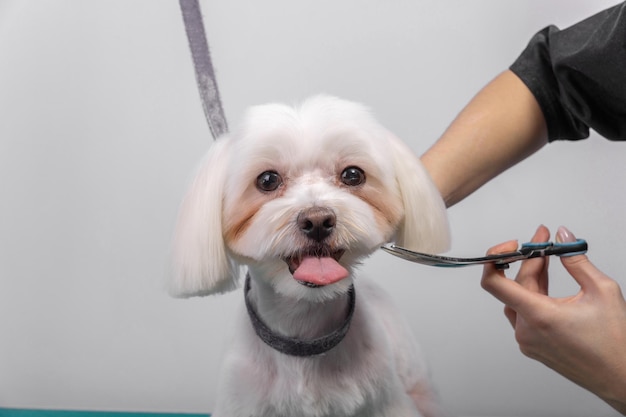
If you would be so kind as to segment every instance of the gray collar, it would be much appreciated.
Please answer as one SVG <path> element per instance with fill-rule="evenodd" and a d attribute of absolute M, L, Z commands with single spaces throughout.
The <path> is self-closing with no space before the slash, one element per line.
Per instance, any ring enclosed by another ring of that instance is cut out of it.
<path fill-rule="evenodd" d="M 355 292 L 353 284 L 349 289 L 348 294 L 349 309 L 342 325 L 336 330 L 328 334 L 312 340 L 304 340 L 283 336 L 274 332 L 261 320 L 251 304 L 247 295 L 250 289 L 250 285 L 251 278 L 247 273 L 244 290 L 244 299 L 251 322 L 256 333 L 262 341 L 274 349 L 282 353 L 292 356 L 297 356 L 302 357 L 319 355 L 327 352 L 337 346 L 343 339 L 348 332 L 355 307 Z"/>

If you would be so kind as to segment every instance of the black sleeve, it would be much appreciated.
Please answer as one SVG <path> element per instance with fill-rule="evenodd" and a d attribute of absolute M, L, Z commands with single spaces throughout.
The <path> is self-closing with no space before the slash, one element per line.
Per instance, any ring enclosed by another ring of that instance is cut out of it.
<path fill-rule="evenodd" d="M 590 128 L 610 140 L 626 140 L 626 2 L 597 14 L 564 30 L 560 30 L 554 26 L 547 27 L 533 37 L 525 50 L 510 68 L 528 87 L 536 97 L 545 117 L 550 141 L 561 139 L 574 140 L 588 138 Z"/>

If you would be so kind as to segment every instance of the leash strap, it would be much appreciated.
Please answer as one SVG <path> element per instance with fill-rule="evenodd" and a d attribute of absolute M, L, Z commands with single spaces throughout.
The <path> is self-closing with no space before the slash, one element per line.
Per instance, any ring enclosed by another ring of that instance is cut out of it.
<path fill-rule="evenodd" d="M 195 73 L 198 90 L 202 101 L 205 117 L 212 135 L 215 139 L 228 131 L 228 128 L 219 93 L 204 26 L 200 6 L 198 0 L 179 0 L 186 32 L 194 66 Z"/>

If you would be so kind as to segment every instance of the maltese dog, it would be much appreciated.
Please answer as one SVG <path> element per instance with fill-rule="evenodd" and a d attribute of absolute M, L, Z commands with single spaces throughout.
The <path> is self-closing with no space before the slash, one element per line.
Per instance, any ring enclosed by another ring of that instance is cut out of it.
<path fill-rule="evenodd" d="M 443 414 L 428 376 L 426 364 L 405 320 L 382 289 L 370 281 L 354 277 L 358 263 L 389 241 L 416 251 L 435 253 L 446 250 L 450 239 L 444 203 L 424 168 L 410 149 L 379 124 L 363 105 L 327 96 L 315 96 L 295 108 L 276 103 L 249 109 L 240 127 L 214 142 L 181 206 L 175 236 L 171 292 L 182 297 L 228 292 L 237 287 L 241 276 L 244 280 L 244 308 L 237 324 L 233 345 L 224 361 L 214 417 L 334 417 L 353 416 L 370 417 L 439 416 Z"/>

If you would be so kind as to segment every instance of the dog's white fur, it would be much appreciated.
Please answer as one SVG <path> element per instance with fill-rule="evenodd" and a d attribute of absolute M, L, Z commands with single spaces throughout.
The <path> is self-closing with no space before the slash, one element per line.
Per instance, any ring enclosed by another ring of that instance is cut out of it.
<path fill-rule="evenodd" d="M 327 96 L 315 96 L 296 108 L 275 103 L 251 108 L 239 129 L 215 141 L 182 204 L 175 236 L 172 292 L 182 297 L 227 292 L 238 286 L 241 265 L 247 266 L 252 282 L 249 298 L 263 321 L 278 334 L 310 340 L 338 328 L 346 315 L 348 287 L 355 284 L 356 308 L 349 332 L 343 341 L 329 352 L 313 357 L 292 357 L 273 350 L 257 337 L 246 314 L 239 318 L 234 345 L 225 359 L 215 417 L 256 416 L 314 417 L 329 416 L 435 416 L 441 413 L 427 376 L 426 367 L 407 323 L 379 287 L 361 278 L 355 283 L 354 272 L 357 264 L 384 243 L 395 240 L 397 244 L 417 251 L 436 253 L 448 248 L 449 235 L 444 203 L 428 175 L 411 150 L 380 125 L 362 105 Z M 312 207 L 324 207 L 336 214 L 336 225 L 323 243 L 330 249 L 344 251 L 338 262 L 350 273 L 348 277 L 330 285 L 312 289 L 295 281 L 284 259 L 306 249 L 311 243 L 298 226 L 298 214 Z M 277 172 L 283 181 L 275 191 L 262 191 L 256 188 L 258 174 L 269 171 Z M 365 172 L 365 183 L 356 186 L 346 185 L 340 179 L 344 168 L 356 166 Z"/>

